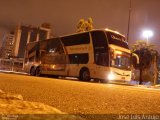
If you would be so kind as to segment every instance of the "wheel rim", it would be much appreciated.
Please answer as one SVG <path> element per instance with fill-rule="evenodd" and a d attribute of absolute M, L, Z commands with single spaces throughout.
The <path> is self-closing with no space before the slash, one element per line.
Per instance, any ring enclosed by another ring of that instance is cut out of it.
<path fill-rule="evenodd" d="M 31 71 L 30 73 L 33 77 L 35 74 L 35 72 L 34 68 L 31 68 Z"/>
<path fill-rule="evenodd" d="M 36 76 L 40 76 L 40 69 L 38 67 L 36 70 Z"/>
<path fill-rule="evenodd" d="M 87 81 L 91 80 L 90 79 L 90 75 L 88 71 L 83 71 L 82 76 L 82 80 Z"/>

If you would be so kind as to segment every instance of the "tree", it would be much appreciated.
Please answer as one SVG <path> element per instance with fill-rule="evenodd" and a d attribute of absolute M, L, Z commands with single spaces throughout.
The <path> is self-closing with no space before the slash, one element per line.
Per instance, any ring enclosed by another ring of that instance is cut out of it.
<path fill-rule="evenodd" d="M 77 32 L 84 32 L 85 30 L 85 20 L 84 19 L 80 19 L 78 24 L 77 27 Z"/>
<path fill-rule="evenodd" d="M 85 30 L 88 31 L 89 31 L 93 29 L 93 21 L 91 17 L 89 18 L 88 19 L 85 23 L 85 28 L 86 26 Z"/>
<path fill-rule="evenodd" d="M 93 29 L 93 21 L 91 17 L 87 19 L 89 20 L 85 21 L 84 19 L 80 19 L 78 24 L 77 27 L 77 32 L 82 32 L 89 31 Z"/>
<path fill-rule="evenodd" d="M 132 52 L 138 55 L 139 57 L 139 64 L 136 64 L 136 60 L 134 59 L 132 59 L 132 63 L 135 69 L 139 69 L 140 73 L 139 84 L 142 84 L 143 80 L 143 75 L 142 75 L 144 70 L 147 69 L 149 69 L 150 68 L 152 63 L 153 63 L 155 67 L 154 66 L 154 70 L 155 72 L 157 71 L 156 62 L 157 64 L 158 52 L 154 49 L 154 45 L 149 45 L 144 41 L 137 41 L 137 43 L 132 46 Z M 154 77 L 154 84 L 155 82 L 157 78 L 158 77 Z M 156 73 L 155 73 L 155 76 L 157 76 Z"/>

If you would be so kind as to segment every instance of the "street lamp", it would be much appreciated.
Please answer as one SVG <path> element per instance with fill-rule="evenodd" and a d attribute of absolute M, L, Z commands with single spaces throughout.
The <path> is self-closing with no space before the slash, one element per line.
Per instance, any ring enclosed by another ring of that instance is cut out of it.
<path fill-rule="evenodd" d="M 129 9 L 128 22 L 127 35 L 127 43 L 129 40 L 130 28 L 131 16 L 132 6 L 132 2 L 133 1 L 129 0 Z"/>
<path fill-rule="evenodd" d="M 147 40 L 147 46 L 148 44 L 149 37 L 151 37 L 153 36 L 153 32 L 150 30 L 145 30 L 144 32 L 143 30 L 143 35 Z"/>

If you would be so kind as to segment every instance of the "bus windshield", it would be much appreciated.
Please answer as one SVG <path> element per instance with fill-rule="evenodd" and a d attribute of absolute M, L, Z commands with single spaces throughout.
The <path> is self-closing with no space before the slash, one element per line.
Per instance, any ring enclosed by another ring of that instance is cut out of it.
<path fill-rule="evenodd" d="M 129 49 L 128 44 L 126 41 L 125 37 L 121 35 L 111 32 L 108 31 L 106 32 L 109 44 L 117 45 L 118 46 Z"/>
<path fill-rule="evenodd" d="M 114 67 L 121 69 L 128 70 L 132 69 L 130 67 L 130 54 L 129 53 L 121 52 L 120 53 L 122 54 L 116 54 L 116 52 L 113 58 L 111 58 L 111 66 Z"/>

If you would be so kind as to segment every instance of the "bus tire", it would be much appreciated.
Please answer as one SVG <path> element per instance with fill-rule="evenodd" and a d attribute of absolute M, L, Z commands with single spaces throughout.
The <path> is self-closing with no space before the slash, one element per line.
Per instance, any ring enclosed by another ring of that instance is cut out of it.
<path fill-rule="evenodd" d="M 35 73 L 35 68 L 33 67 L 31 67 L 30 71 L 30 75 L 33 76 L 35 76 L 36 72 Z"/>
<path fill-rule="evenodd" d="M 104 79 L 101 79 L 100 82 L 103 83 L 108 83 L 108 80 Z"/>
<path fill-rule="evenodd" d="M 35 71 L 35 75 L 38 77 L 42 75 L 41 74 L 40 67 L 37 67 Z"/>
<path fill-rule="evenodd" d="M 96 78 L 95 77 L 94 82 L 99 83 L 100 81 L 101 80 Z"/>
<path fill-rule="evenodd" d="M 90 79 L 90 73 L 88 69 L 86 68 L 82 68 L 80 71 L 79 79 L 82 81 L 90 81 L 91 77 Z"/>

